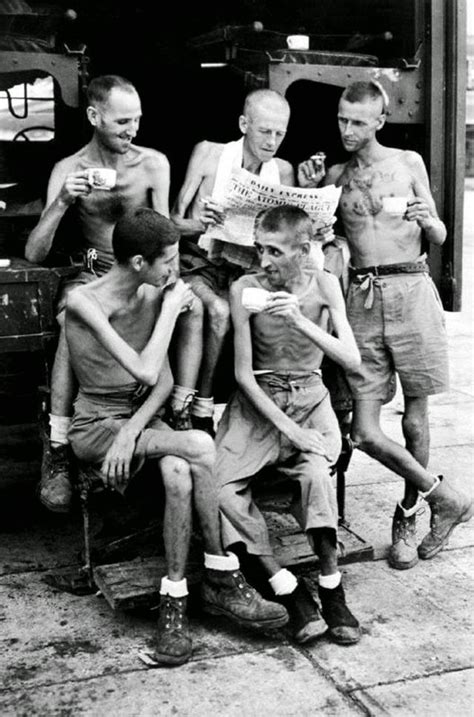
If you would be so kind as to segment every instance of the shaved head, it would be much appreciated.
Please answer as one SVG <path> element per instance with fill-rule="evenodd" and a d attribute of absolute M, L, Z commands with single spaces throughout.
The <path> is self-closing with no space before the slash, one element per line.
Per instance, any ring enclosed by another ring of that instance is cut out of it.
<path fill-rule="evenodd" d="M 281 110 L 290 115 L 290 108 L 286 99 L 279 93 L 273 90 L 267 89 L 260 89 L 250 92 L 246 97 L 243 110 L 243 114 L 247 117 L 254 116 L 255 112 L 263 108 L 268 108 Z"/>
<path fill-rule="evenodd" d="M 346 87 L 341 96 L 341 99 L 351 103 L 363 103 L 369 101 L 377 105 L 381 114 L 385 114 L 387 109 L 388 101 L 388 97 L 385 91 L 378 82 L 368 81 L 370 82 L 358 81 L 360 82 L 355 82 Z"/>

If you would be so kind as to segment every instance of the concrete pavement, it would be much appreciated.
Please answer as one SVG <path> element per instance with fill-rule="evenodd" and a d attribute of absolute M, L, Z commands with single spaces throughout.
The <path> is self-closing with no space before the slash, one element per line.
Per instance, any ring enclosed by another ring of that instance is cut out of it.
<path fill-rule="evenodd" d="M 293 645 L 286 637 L 270 638 L 242 632 L 215 618 L 193 618 L 194 650 L 192 662 L 180 668 L 150 670 L 138 660 L 138 650 L 148 645 L 153 629 L 152 616 L 114 614 L 101 596 L 78 597 L 55 589 L 44 583 L 44 573 L 77 560 L 81 542 L 79 518 L 54 520 L 37 509 L 30 480 L 2 478 L 0 569 L 0 714 L 5 715 L 110 715 L 131 717 L 137 715 L 229 716 L 390 715 L 402 717 L 467 717 L 474 714 L 472 613 L 474 521 L 457 528 L 447 549 L 432 561 L 422 562 L 407 572 L 390 570 L 384 559 L 390 538 L 390 523 L 395 503 L 402 495 L 402 480 L 362 454 L 356 453 L 348 473 L 347 514 L 355 530 L 375 544 L 376 561 L 343 567 L 348 602 L 363 625 L 363 638 L 357 646 L 338 647 L 324 638 L 307 649 Z M 474 185 L 466 191 L 464 290 L 463 312 L 446 315 L 450 343 L 452 390 L 431 400 L 432 451 L 430 468 L 472 488 L 474 456 L 473 313 L 472 277 L 474 246 Z M 398 395 L 384 410 L 384 424 L 389 435 L 400 440 L 401 401 Z M 428 528 L 428 511 L 420 518 L 420 538 Z"/>

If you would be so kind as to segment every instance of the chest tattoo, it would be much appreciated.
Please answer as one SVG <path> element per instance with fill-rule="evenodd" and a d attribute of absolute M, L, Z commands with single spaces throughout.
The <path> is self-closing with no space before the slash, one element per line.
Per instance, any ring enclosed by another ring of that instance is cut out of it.
<path fill-rule="evenodd" d="M 342 192 L 346 195 L 355 194 L 356 196 L 346 197 L 346 204 L 355 215 L 362 216 L 374 216 L 380 213 L 383 207 L 382 199 L 381 195 L 385 194 L 384 187 L 393 183 L 395 176 L 395 172 L 382 172 L 378 170 L 368 170 L 354 172 L 345 176 L 342 186 Z"/>

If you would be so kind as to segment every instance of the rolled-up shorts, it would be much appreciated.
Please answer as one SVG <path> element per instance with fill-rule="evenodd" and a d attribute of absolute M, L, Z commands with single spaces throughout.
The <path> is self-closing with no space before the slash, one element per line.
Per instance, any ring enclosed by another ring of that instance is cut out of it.
<path fill-rule="evenodd" d="M 214 262 L 209 259 L 204 251 L 191 242 L 185 242 L 181 241 L 180 268 L 180 274 L 183 280 L 190 285 L 199 297 L 199 286 L 203 285 L 219 296 L 227 298 L 231 283 L 239 278 L 244 273 L 244 269 L 225 261 L 218 262 Z"/>
<path fill-rule="evenodd" d="M 347 377 L 354 399 L 359 400 L 381 399 L 385 401 L 389 395 L 395 372 L 399 377 L 404 395 L 411 397 L 422 397 L 446 391 L 449 387 L 448 352 L 444 312 L 437 289 L 428 273 L 402 273 L 372 277 L 368 282 L 364 276 L 353 278 L 349 287 L 347 302 L 347 313 L 362 359 L 362 365 L 355 371 L 347 372 Z M 368 291 L 373 291 L 373 302 L 371 308 L 366 308 Z"/>
<path fill-rule="evenodd" d="M 79 393 L 74 404 L 74 414 L 68 435 L 71 446 L 77 458 L 82 462 L 95 467 L 98 479 L 103 460 L 121 428 L 128 422 L 140 404 L 136 399 L 136 391 L 125 391 L 121 394 L 94 397 Z M 134 458 L 132 462 L 131 475 L 142 465 L 148 444 L 156 431 L 172 431 L 159 415 L 155 415 L 139 435 L 136 441 Z"/>
<path fill-rule="evenodd" d="M 301 427 L 319 431 L 324 437 L 327 457 L 300 451 L 238 391 L 231 398 L 220 421 L 216 438 L 217 454 L 215 468 L 216 481 L 220 486 L 220 503 L 223 543 L 225 547 L 241 542 L 245 544 L 249 553 L 259 555 L 272 555 L 265 519 L 252 499 L 251 483 L 260 471 L 267 466 L 274 466 L 276 473 L 296 482 L 300 487 L 292 507 L 293 513 L 304 530 L 326 527 L 337 530 L 337 506 L 335 488 L 330 468 L 340 453 L 341 441 L 338 423 L 330 402 L 329 395 L 318 372 L 307 376 L 286 378 L 281 374 L 268 374 L 256 378 L 259 384 L 272 401 Z"/>

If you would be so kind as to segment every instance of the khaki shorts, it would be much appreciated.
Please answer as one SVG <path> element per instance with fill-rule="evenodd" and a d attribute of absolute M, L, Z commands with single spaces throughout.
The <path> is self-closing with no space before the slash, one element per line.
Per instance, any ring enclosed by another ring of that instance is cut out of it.
<path fill-rule="evenodd" d="M 73 450 L 78 459 L 86 463 L 101 464 L 120 429 L 125 425 L 136 411 L 142 401 L 135 400 L 136 393 L 126 391 L 122 396 L 108 396 L 92 398 L 79 394 L 74 404 L 74 414 L 68 436 Z M 157 414 L 151 420 L 137 438 L 135 452 L 139 458 L 145 455 L 147 445 L 151 436 L 157 431 L 172 430 Z"/>
<path fill-rule="evenodd" d="M 272 465 L 277 473 L 294 482 L 296 490 L 291 510 L 303 529 L 330 528 L 336 532 L 338 519 L 335 487 L 330 468 L 337 458 L 341 447 L 340 431 L 327 391 L 318 373 L 298 378 L 286 378 L 281 374 L 269 374 L 257 378 L 260 386 L 276 405 L 301 427 L 317 429 L 324 437 L 328 459 L 317 454 L 301 452 L 238 391 L 229 402 L 219 424 L 216 440 L 217 455 L 215 467 L 216 481 L 220 486 L 221 531 L 224 548 L 240 542 L 245 544 L 250 555 L 272 555 L 265 519 L 252 499 L 252 483 L 262 468 Z"/>
<path fill-rule="evenodd" d="M 365 276 L 353 278 L 349 287 L 347 302 L 347 313 L 362 359 L 362 365 L 355 371 L 346 373 L 354 400 L 386 400 L 390 393 L 395 373 L 399 376 L 404 395 L 411 397 L 422 397 L 446 391 L 449 386 L 448 363 L 448 352 L 444 313 L 438 292 L 428 272 L 375 276 L 368 282 Z M 373 289 L 373 302 L 371 308 L 366 308 L 368 293 Z"/>

